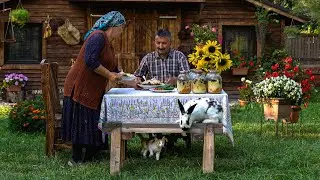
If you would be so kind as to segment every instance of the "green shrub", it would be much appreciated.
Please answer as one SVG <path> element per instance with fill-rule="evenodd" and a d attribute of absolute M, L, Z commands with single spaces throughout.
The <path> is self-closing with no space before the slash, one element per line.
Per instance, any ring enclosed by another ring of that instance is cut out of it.
<path fill-rule="evenodd" d="M 45 129 L 45 116 L 44 103 L 42 99 L 42 96 L 38 96 L 33 100 L 29 100 L 18 102 L 12 109 L 9 114 L 9 129 L 12 131 L 35 132 L 40 131 L 44 131 Z"/>

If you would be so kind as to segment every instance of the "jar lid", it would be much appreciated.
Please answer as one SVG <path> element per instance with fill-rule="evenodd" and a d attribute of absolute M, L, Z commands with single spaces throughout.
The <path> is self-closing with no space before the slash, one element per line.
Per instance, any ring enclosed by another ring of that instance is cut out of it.
<path fill-rule="evenodd" d="M 201 73 L 204 72 L 200 69 L 193 69 L 193 72 L 197 73 Z"/>
<path fill-rule="evenodd" d="M 217 70 L 208 70 L 208 72 L 218 73 L 217 72 Z"/>
<path fill-rule="evenodd" d="M 190 71 L 188 70 L 184 70 L 179 72 L 181 73 L 179 74 L 187 73 Z"/>

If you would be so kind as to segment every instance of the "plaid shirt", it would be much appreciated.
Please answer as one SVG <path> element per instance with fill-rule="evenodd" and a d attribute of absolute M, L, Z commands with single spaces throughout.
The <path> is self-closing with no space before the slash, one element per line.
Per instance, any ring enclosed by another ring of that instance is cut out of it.
<path fill-rule="evenodd" d="M 140 64 L 139 68 L 135 71 L 134 75 L 140 77 L 144 76 L 148 79 L 154 78 L 160 80 L 161 82 L 165 82 L 169 77 L 177 77 L 180 73 L 180 71 L 187 71 L 190 69 L 186 56 L 181 52 L 180 51 L 171 49 L 166 59 L 161 59 L 156 51 L 151 52 L 144 56 Z"/>

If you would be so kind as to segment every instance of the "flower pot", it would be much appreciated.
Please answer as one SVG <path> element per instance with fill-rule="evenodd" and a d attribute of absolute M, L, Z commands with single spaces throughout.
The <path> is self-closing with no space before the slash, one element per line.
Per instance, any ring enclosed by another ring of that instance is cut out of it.
<path fill-rule="evenodd" d="M 277 121 L 280 119 L 289 119 L 291 110 L 291 106 L 289 102 L 282 98 L 270 98 L 272 99 L 268 99 L 267 102 L 264 103 L 264 113 L 265 119 L 272 119 L 276 121 Z"/>
<path fill-rule="evenodd" d="M 238 99 L 239 105 L 242 107 L 246 106 L 247 104 L 248 106 L 249 101 L 245 101 L 245 100 Z"/>
<path fill-rule="evenodd" d="M 301 110 L 301 107 L 299 106 L 291 106 L 291 111 L 289 121 L 292 123 L 297 123 L 299 118 L 299 114 Z"/>
<path fill-rule="evenodd" d="M 19 101 L 22 101 L 24 98 L 24 94 L 21 88 L 23 87 L 20 85 L 12 85 L 6 88 L 7 91 L 6 94 L 7 98 L 7 102 L 10 102 L 15 103 Z"/>
<path fill-rule="evenodd" d="M 10 92 L 20 92 L 21 90 L 21 85 L 12 85 L 8 87 L 7 86 L 7 91 Z"/>
<path fill-rule="evenodd" d="M 232 68 L 232 75 L 247 75 L 248 73 L 249 68 Z"/>

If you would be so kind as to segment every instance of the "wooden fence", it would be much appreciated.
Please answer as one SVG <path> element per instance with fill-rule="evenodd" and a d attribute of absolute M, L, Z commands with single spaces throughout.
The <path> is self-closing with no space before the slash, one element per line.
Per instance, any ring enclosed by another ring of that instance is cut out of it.
<path fill-rule="evenodd" d="M 285 47 L 291 55 L 295 58 L 299 58 L 301 63 L 303 67 L 312 69 L 313 74 L 315 77 L 315 84 L 316 86 L 320 86 L 320 36 L 299 36 L 301 37 L 293 38 L 289 38 L 285 40 Z"/>
<path fill-rule="evenodd" d="M 285 47 L 292 56 L 292 57 L 301 59 L 301 63 L 304 65 L 311 66 L 319 66 L 320 68 L 320 36 L 299 36 L 301 37 L 293 38 L 287 38 L 285 41 Z"/>

